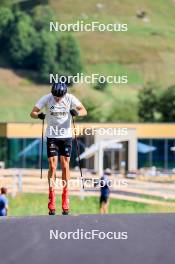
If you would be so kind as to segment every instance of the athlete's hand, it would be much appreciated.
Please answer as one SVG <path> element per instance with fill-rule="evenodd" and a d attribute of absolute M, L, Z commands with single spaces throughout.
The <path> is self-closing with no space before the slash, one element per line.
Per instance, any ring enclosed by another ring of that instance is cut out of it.
<path fill-rule="evenodd" d="M 44 120 L 46 115 L 47 114 L 41 113 L 39 115 L 38 113 L 38 118 L 42 120 Z"/>
<path fill-rule="evenodd" d="M 70 112 L 71 115 L 74 116 L 78 116 L 79 114 L 77 110 L 73 109 L 71 109 Z"/>

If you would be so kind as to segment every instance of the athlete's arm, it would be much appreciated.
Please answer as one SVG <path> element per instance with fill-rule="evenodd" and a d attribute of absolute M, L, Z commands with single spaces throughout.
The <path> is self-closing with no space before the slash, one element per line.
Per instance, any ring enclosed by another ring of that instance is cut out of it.
<path fill-rule="evenodd" d="M 40 111 L 40 109 L 39 108 L 35 106 L 32 110 L 30 114 L 31 117 L 35 119 L 38 119 L 38 115 Z"/>
<path fill-rule="evenodd" d="M 79 116 L 85 116 L 87 115 L 87 111 L 81 102 L 73 95 L 71 95 L 71 97 L 72 99 L 70 108 L 72 113 L 70 113 L 74 116 L 78 115 Z"/>
<path fill-rule="evenodd" d="M 50 95 L 46 95 L 42 97 L 36 104 L 32 110 L 30 114 L 31 117 L 35 119 L 40 118 L 40 119 L 44 119 L 45 118 L 45 114 L 41 113 L 39 113 L 43 107 L 45 107 L 46 104 L 48 100 L 49 96 Z"/>
<path fill-rule="evenodd" d="M 81 103 L 81 105 L 76 107 L 77 112 L 78 110 L 78 115 L 81 116 L 86 116 L 87 115 L 87 111 L 83 105 Z"/>

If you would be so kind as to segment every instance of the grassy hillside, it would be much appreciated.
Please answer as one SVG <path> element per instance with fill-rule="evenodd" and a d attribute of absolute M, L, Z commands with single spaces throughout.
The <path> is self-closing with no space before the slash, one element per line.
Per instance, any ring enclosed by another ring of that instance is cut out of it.
<path fill-rule="evenodd" d="M 174 26 L 175 8 L 175 1 L 171 0 L 159 0 L 155 1 L 149 0 L 138 0 L 134 1 L 128 0 L 101 0 L 102 7 L 99 9 L 96 5 L 100 2 L 96 0 L 85 1 L 81 0 L 72 1 L 74 0 L 50 0 L 50 5 L 56 11 L 57 18 L 60 23 L 71 23 L 81 19 L 86 22 L 97 21 L 104 23 L 128 23 L 129 28 L 128 32 L 115 33 L 103 32 L 81 32 L 75 33 L 80 45 L 86 73 L 102 73 L 106 75 L 117 75 L 121 74 L 128 75 L 129 83 L 126 85 L 109 85 L 105 92 L 94 91 L 92 88 L 86 85 L 76 87 L 73 90 L 83 101 L 86 105 L 86 99 L 89 98 L 96 104 L 97 113 L 101 111 L 102 104 L 106 115 L 115 104 L 118 106 L 119 116 L 119 121 L 126 119 L 123 113 L 132 109 L 132 115 L 125 121 L 137 121 L 137 95 L 138 91 L 147 80 L 155 80 L 163 88 L 171 84 L 175 84 L 175 76 L 174 72 L 175 64 L 175 30 Z M 32 82 L 24 75 L 13 72 L 9 69 L 0 68 L 0 89 L 1 93 L 0 102 L 1 106 L 0 113 L 0 121 L 29 121 L 28 113 L 36 100 L 43 94 L 49 91 L 49 87 L 39 85 Z M 136 14 L 138 10 L 143 10 L 147 13 L 148 23 L 142 20 L 137 18 Z M 2 68 L 4 64 L 0 61 L 0 65 Z"/>
<path fill-rule="evenodd" d="M 49 93 L 49 88 L 46 86 L 35 85 L 25 78 L 16 73 L 11 70 L 7 69 L 2 69 L 1 67 L 0 72 L 0 77 L 1 75 L 0 82 L 0 122 L 12 121 L 27 122 L 31 121 L 29 114 L 35 102 L 44 94 Z"/>
<path fill-rule="evenodd" d="M 155 79 L 163 85 L 175 83 L 175 76 L 172 71 L 175 65 L 175 45 L 174 47 L 175 35 L 174 21 L 175 13 L 175 2 L 172 0 L 159 0 L 155 1 L 149 0 L 146 1 L 142 0 L 133 1 L 129 0 L 104 0 L 100 1 L 103 6 L 99 11 L 97 5 L 99 1 L 95 0 L 87 1 L 79 0 L 75 1 L 71 0 L 66 1 L 62 0 L 51 0 L 51 5 L 58 14 L 58 21 L 66 23 L 76 22 L 86 16 L 85 21 L 98 21 L 104 23 L 127 23 L 129 28 L 127 33 L 92 32 L 92 33 L 81 32 L 76 34 L 81 46 L 84 60 L 88 70 L 91 69 L 102 70 L 105 74 L 112 70 L 112 72 L 126 72 L 132 73 L 134 77 L 128 76 L 132 85 L 133 83 L 133 77 L 135 83 L 139 84 L 146 80 Z M 147 23 L 142 20 L 137 18 L 136 14 L 138 10 L 146 10 L 149 21 Z M 112 67 L 108 66 L 109 63 Z"/>

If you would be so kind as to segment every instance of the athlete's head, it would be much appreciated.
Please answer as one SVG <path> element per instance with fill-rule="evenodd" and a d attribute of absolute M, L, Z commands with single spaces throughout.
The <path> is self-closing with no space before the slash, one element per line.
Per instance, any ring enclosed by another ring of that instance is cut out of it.
<path fill-rule="evenodd" d="M 3 187 L 1 187 L 1 194 L 6 194 L 7 192 L 7 188 Z"/>
<path fill-rule="evenodd" d="M 59 98 L 64 96 L 67 92 L 67 85 L 65 83 L 59 82 L 57 83 L 53 83 L 52 86 L 51 92 L 54 97 L 59 97 Z"/>
<path fill-rule="evenodd" d="M 107 175 L 111 175 L 111 169 L 107 168 L 106 168 L 104 172 L 106 176 Z"/>

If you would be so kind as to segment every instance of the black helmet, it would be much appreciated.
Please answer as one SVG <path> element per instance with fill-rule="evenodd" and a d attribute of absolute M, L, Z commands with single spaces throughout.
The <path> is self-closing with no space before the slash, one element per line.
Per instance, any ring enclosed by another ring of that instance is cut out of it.
<path fill-rule="evenodd" d="M 63 97 L 67 92 L 67 85 L 64 83 L 60 82 L 58 83 L 53 83 L 51 91 L 52 95 L 58 97 Z"/>

